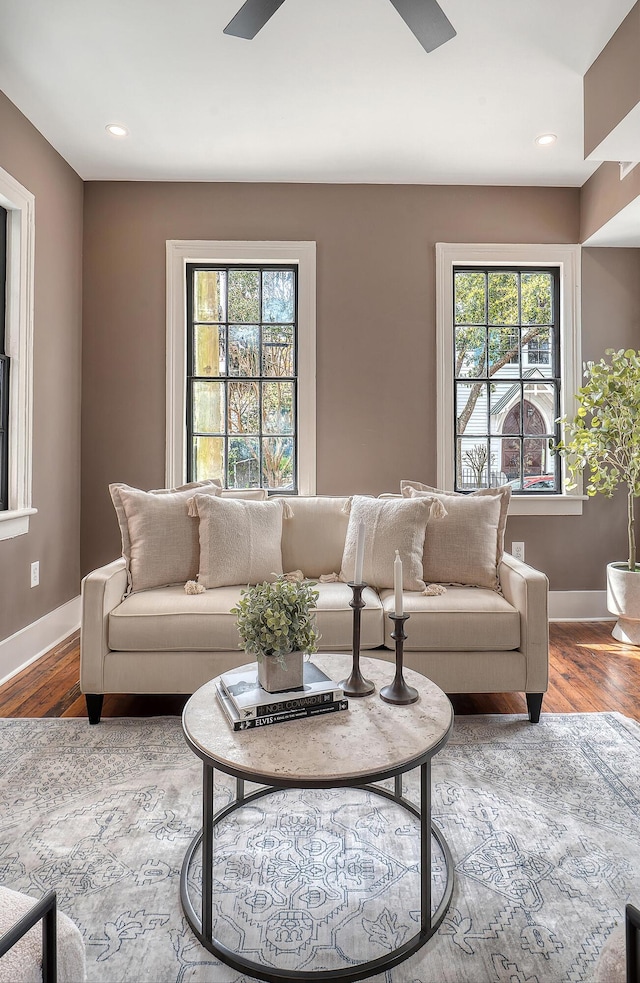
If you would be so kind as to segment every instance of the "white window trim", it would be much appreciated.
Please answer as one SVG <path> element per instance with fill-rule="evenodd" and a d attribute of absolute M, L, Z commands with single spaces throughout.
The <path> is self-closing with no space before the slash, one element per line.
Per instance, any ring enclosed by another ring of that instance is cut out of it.
<path fill-rule="evenodd" d="M 8 447 L 9 456 L 8 495 L 9 510 L 0 511 L 0 541 L 29 533 L 29 516 L 38 512 L 32 505 L 33 376 L 34 270 L 35 242 L 35 196 L 20 184 L 5 169 L 0 168 L 0 205 L 7 210 L 7 281 L 5 337 L 7 354 L 11 360 L 10 381 Z"/>
<path fill-rule="evenodd" d="M 168 488 L 183 483 L 186 477 L 186 265 L 190 262 L 261 263 L 295 263 L 298 267 L 298 390 L 297 413 L 298 453 L 298 493 L 305 496 L 314 495 L 316 490 L 316 242 L 300 242 L 168 240 L 166 244 L 167 327 L 166 372 L 166 463 L 165 476 Z"/>
<path fill-rule="evenodd" d="M 561 415 L 573 416 L 574 410 L 574 396 L 581 384 L 581 364 L 580 345 L 581 249 L 580 245 L 436 243 L 436 314 L 437 348 L 437 474 L 438 488 L 454 488 L 454 399 L 452 370 L 454 354 L 453 331 L 453 269 L 454 265 L 505 266 L 514 264 L 556 266 L 560 271 L 561 334 Z M 582 503 L 585 499 L 581 485 L 571 491 L 556 495 L 512 495 L 509 515 L 582 515 Z M 567 479 L 564 457 L 562 463 L 563 488 Z"/>

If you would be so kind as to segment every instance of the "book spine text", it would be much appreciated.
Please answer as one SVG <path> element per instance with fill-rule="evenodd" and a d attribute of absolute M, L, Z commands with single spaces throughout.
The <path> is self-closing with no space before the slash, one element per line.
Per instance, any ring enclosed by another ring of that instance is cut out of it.
<path fill-rule="evenodd" d="M 271 725 L 276 723 L 316 716 L 348 709 L 348 700 L 343 699 L 319 705 L 303 707 L 296 709 L 284 711 L 247 719 L 233 720 L 232 725 L 235 731 Z"/>

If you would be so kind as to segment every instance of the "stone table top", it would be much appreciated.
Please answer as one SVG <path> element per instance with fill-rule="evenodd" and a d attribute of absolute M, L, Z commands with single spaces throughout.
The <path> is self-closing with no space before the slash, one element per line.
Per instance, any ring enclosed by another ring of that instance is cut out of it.
<path fill-rule="evenodd" d="M 216 678 L 205 684 L 188 700 L 183 713 L 183 729 L 188 742 L 197 755 L 223 771 L 265 784 L 318 785 L 347 784 L 354 781 L 375 781 L 396 771 L 405 771 L 429 759 L 446 741 L 453 723 L 453 709 L 446 695 L 430 680 L 416 671 L 404 668 L 405 681 L 420 693 L 417 703 L 404 706 L 387 704 L 379 698 L 380 687 L 392 682 L 396 665 L 385 660 L 360 656 L 360 666 L 363 676 L 375 683 L 376 692 L 368 697 L 350 698 L 348 710 L 239 731 L 232 731 L 216 696 Z M 335 680 L 342 680 L 351 673 L 352 658 L 350 654 L 317 653 L 311 660 Z"/>

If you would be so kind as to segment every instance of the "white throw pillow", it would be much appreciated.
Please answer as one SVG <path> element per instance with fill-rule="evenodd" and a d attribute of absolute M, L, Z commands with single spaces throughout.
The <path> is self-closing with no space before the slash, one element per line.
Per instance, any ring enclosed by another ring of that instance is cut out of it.
<path fill-rule="evenodd" d="M 197 488 L 208 494 L 222 494 L 223 490 L 221 483 L 218 479 L 203 479 L 205 480 L 194 481 L 178 486 L 170 488 L 151 489 L 148 493 L 157 495 L 168 494 L 191 490 L 193 494 Z"/>
<path fill-rule="evenodd" d="M 160 489 L 148 492 L 120 483 L 108 485 L 119 523 L 122 542 L 122 553 L 126 562 L 129 590 L 136 591 L 183 583 L 197 576 L 199 564 L 198 524 L 188 514 L 188 502 L 196 489 L 203 495 L 217 497 L 221 490 L 217 481 L 192 482 L 178 489 Z"/>
<path fill-rule="evenodd" d="M 221 489 L 221 497 L 226 498 L 260 501 L 265 501 L 269 498 L 267 490 L 263 488 L 235 488 L 231 489 Z"/>
<path fill-rule="evenodd" d="M 341 579 L 348 582 L 354 579 L 358 527 L 362 520 L 365 525 L 365 537 L 363 571 L 363 582 L 377 588 L 393 587 L 395 551 L 399 551 L 403 564 L 403 590 L 422 591 L 425 587 L 422 570 L 425 533 L 435 499 L 423 497 L 416 499 L 378 499 L 361 496 L 353 496 L 340 573 Z"/>
<path fill-rule="evenodd" d="M 282 549 L 283 568 L 285 572 L 299 570 L 308 578 L 316 579 L 323 575 L 337 574 L 340 570 L 349 518 L 350 498 L 315 496 L 282 496 L 292 514 L 283 522 Z"/>
<path fill-rule="evenodd" d="M 198 582 L 207 589 L 221 586 L 254 584 L 273 580 L 283 573 L 281 541 L 284 505 L 281 500 L 257 501 L 217 497 L 196 494 L 190 501 L 190 513 L 199 517 L 200 560 Z"/>
<path fill-rule="evenodd" d="M 511 492 L 510 486 L 480 490 L 467 494 L 443 491 L 421 483 L 403 480 L 401 484 L 402 495 L 411 501 L 423 496 L 440 500 L 448 513 L 442 522 L 430 525 L 425 538 L 424 557 L 424 580 L 429 583 L 458 584 L 499 590 L 498 566 L 503 554 L 505 529 Z"/>

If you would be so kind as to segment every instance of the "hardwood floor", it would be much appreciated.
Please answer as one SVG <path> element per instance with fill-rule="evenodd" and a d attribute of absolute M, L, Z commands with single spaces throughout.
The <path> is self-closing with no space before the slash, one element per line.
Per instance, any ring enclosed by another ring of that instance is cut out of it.
<path fill-rule="evenodd" d="M 640 722 L 640 648 L 619 643 L 611 635 L 612 622 L 573 622 L 550 624 L 550 685 L 543 702 L 543 713 L 588 712 L 616 710 Z M 79 632 L 76 632 L 32 666 L 22 671 L 0 687 L 0 717 L 86 717 L 85 701 L 79 690 Z M 180 714 L 187 698 L 183 696 L 146 695 L 106 695 L 102 716 L 143 716 Z M 452 695 L 455 712 L 459 714 L 482 713 L 526 713 L 525 701 L 521 694 Z"/>

